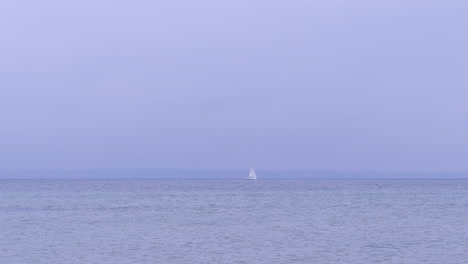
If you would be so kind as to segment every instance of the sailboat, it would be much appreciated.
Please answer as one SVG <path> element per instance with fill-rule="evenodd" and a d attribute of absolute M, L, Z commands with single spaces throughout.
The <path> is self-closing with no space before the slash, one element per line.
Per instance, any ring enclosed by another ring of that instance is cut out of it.
<path fill-rule="evenodd" d="M 257 177 L 253 167 L 251 167 L 249 175 L 246 179 L 247 180 L 257 180 Z"/>

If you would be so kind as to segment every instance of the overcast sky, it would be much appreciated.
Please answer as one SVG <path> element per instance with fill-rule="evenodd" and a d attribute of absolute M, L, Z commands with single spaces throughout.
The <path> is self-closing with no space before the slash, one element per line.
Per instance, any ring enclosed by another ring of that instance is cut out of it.
<path fill-rule="evenodd" d="M 286 1 L 256 0 L 166 0 L 67 0 L 9 0 L 0 2 L 0 169 L 45 169 L 151 168 L 204 169 L 247 169 L 252 163 L 259 169 L 393 170 L 423 170 L 468 171 L 468 2 L 464 0 L 290 0 Z"/>

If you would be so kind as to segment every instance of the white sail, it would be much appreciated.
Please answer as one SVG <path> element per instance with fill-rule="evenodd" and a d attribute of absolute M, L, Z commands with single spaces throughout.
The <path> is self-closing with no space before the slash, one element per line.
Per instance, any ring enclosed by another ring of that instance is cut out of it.
<path fill-rule="evenodd" d="M 256 180 L 257 178 L 256 174 L 253 167 L 251 167 L 249 175 L 246 179 L 251 180 Z"/>

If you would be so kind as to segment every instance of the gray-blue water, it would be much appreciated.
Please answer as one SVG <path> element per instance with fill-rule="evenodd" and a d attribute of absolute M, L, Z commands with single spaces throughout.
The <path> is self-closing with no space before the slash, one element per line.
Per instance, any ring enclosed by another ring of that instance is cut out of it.
<path fill-rule="evenodd" d="M 101 264 L 140 263 L 407 263 L 432 263 L 437 264 L 468 263 L 468 180 L 349 180 L 260 180 L 256 181 L 232 180 L 0 180 L 0 263 L 10 264 L 21 263 L 97 263 Z"/>

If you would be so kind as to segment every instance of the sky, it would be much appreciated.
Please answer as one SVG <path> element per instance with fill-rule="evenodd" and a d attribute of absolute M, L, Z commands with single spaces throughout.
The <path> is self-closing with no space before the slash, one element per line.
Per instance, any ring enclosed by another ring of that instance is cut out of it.
<path fill-rule="evenodd" d="M 260 169 L 279 170 L 377 170 L 468 171 L 468 2 L 463 0 L 292 0 L 288 1 L 254 0 L 199 1 L 179 0 L 68 0 L 7 0 L 0 3 L 0 169 L 90 169 L 123 168 L 230 169 L 248 168 L 252 164 Z"/>

